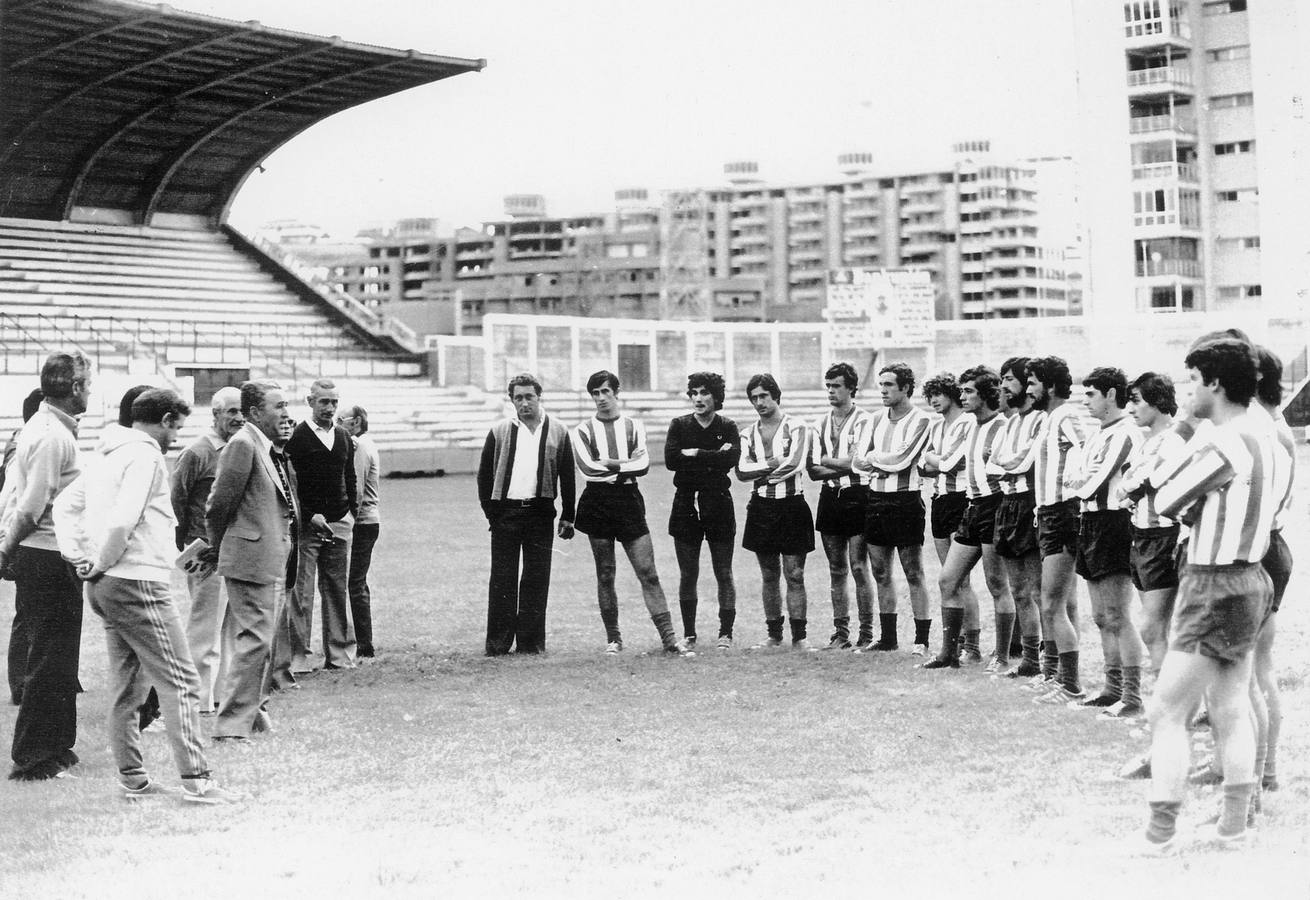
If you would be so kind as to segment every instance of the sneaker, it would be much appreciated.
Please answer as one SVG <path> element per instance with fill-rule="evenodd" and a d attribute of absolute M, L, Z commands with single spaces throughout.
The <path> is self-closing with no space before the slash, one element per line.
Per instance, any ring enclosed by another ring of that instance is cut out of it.
<path fill-rule="evenodd" d="M 1046 692 L 1034 697 L 1032 703 L 1040 705 L 1072 705 L 1079 706 L 1086 696 L 1084 691 L 1071 692 L 1062 685 L 1057 683 Z"/>
<path fill-rule="evenodd" d="M 1120 697 L 1106 692 L 1102 692 L 1096 696 L 1083 701 L 1082 706 L 1089 708 L 1108 708 L 1120 702 Z"/>
<path fill-rule="evenodd" d="M 1162 842 L 1153 841 L 1143 833 L 1134 839 L 1129 847 L 1130 854 L 1138 856 L 1161 857 L 1173 855 L 1179 848 L 1181 843 L 1176 833 L 1167 840 Z"/>
<path fill-rule="evenodd" d="M 774 649 L 782 646 L 783 642 L 782 638 L 768 637 L 765 641 L 759 644 L 753 645 L 752 649 Z"/>
<path fill-rule="evenodd" d="M 1133 719 L 1141 716 L 1144 708 L 1138 704 L 1128 705 L 1121 700 L 1099 712 L 1098 718 L 1108 720 L 1124 720 Z"/>
<path fill-rule="evenodd" d="M 133 787 L 120 783 L 121 795 L 126 799 L 132 801 L 140 799 L 174 794 L 174 790 L 151 780 L 147 780 L 138 787 Z"/>
<path fill-rule="evenodd" d="M 664 648 L 665 654 L 671 656 L 690 657 L 694 657 L 695 653 L 684 639 Z"/>
<path fill-rule="evenodd" d="M 913 656 L 920 657 L 925 657 L 929 655 L 929 648 L 927 644 L 915 644 L 911 652 Z"/>
<path fill-rule="evenodd" d="M 854 647 L 856 651 L 861 651 L 869 650 L 872 646 L 874 642 L 871 633 L 861 632 Z"/>
<path fill-rule="evenodd" d="M 807 638 L 793 639 L 791 646 L 794 651 L 808 651 L 815 648 L 811 648 Z"/>
<path fill-rule="evenodd" d="M 957 669 L 961 666 L 958 659 L 954 657 L 943 657 L 939 656 L 929 660 L 921 664 L 920 668 L 927 669 L 935 669 L 948 668 Z"/>
<path fill-rule="evenodd" d="M 975 665 L 982 662 L 982 656 L 979 650 L 972 648 L 964 648 L 961 653 L 961 664 Z"/>
<path fill-rule="evenodd" d="M 1119 772 L 1117 777 L 1127 780 L 1139 780 L 1151 778 L 1151 761 L 1149 752 L 1126 762 Z"/>
<path fill-rule="evenodd" d="M 1030 679 L 1041 674 L 1040 665 L 1026 660 L 1021 660 L 1018 665 L 1012 668 L 1006 673 L 1006 677 L 1018 679 Z"/>
<path fill-rule="evenodd" d="M 605 653 L 611 655 L 615 655 L 622 651 L 623 645 L 621 641 L 608 642 L 605 648 Z"/>
<path fill-rule="evenodd" d="M 1039 673 L 1028 680 L 1026 687 L 1030 690 L 1037 693 L 1045 693 L 1058 684 L 1054 677 Z"/>
<path fill-rule="evenodd" d="M 685 636 L 683 642 L 687 649 L 694 649 L 697 642 L 697 636 L 693 634 Z"/>
<path fill-rule="evenodd" d="M 209 805 L 216 805 L 236 803 L 246 798 L 242 795 L 220 787 L 213 780 L 206 778 L 183 780 L 182 801 L 191 803 Z"/>
<path fill-rule="evenodd" d="M 1196 829 L 1193 836 L 1196 845 L 1214 848 L 1231 849 L 1240 849 L 1249 845 L 1253 839 L 1256 831 L 1252 828 L 1248 827 L 1235 834 L 1225 835 L 1218 830 L 1218 822 L 1200 824 Z"/>
<path fill-rule="evenodd" d="M 731 649 L 733 645 L 733 638 L 729 635 L 720 635 L 716 641 L 715 648 L 720 651 L 726 651 Z"/>
<path fill-rule="evenodd" d="M 993 653 L 984 669 L 984 673 L 990 676 L 995 677 L 1009 676 L 1012 671 L 1007 659 L 1003 659 L 999 654 Z"/>
<path fill-rule="evenodd" d="M 881 639 L 869 645 L 868 649 L 872 651 L 896 651 L 900 646 L 896 640 L 886 641 Z"/>
<path fill-rule="evenodd" d="M 841 650 L 849 650 L 853 648 L 847 636 L 838 633 L 833 635 L 827 645 L 821 649 L 826 651 Z"/>

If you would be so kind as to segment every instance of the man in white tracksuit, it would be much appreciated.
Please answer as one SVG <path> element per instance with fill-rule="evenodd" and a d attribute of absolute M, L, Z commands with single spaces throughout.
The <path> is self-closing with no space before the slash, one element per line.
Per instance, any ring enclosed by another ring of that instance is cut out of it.
<path fill-rule="evenodd" d="M 176 521 L 171 507 L 169 477 L 162 453 L 172 445 L 190 412 L 190 406 L 170 390 L 147 390 L 132 403 L 132 428 L 109 425 L 80 475 L 56 500 L 53 514 L 60 551 L 87 584 L 90 606 L 105 622 L 111 689 L 109 737 L 124 796 L 131 799 L 171 792 L 149 778 L 143 763 L 136 711 L 152 684 L 157 688 L 168 737 L 183 783 L 182 800 L 198 803 L 227 803 L 238 797 L 212 782 L 200 739 L 198 677 L 169 587 Z"/>

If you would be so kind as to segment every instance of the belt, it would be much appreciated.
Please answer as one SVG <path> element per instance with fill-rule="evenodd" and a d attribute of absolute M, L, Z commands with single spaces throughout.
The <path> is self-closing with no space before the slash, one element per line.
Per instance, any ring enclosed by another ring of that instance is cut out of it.
<path fill-rule="evenodd" d="M 533 498 L 531 499 L 520 499 L 504 500 L 498 501 L 503 508 L 534 508 L 549 500 L 549 498 Z"/>

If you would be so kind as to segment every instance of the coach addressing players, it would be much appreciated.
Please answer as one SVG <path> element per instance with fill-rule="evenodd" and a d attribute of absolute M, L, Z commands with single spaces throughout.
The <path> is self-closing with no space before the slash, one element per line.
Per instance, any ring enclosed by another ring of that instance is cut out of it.
<path fill-rule="evenodd" d="M 541 412 L 541 385 L 534 376 L 525 373 L 512 377 L 507 390 L 517 415 L 497 422 L 486 437 L 477 475 L 479 500 L 490 526 L 491 544 L 486 656 L 503 655 L 516 648 L 518 653 L 539 653 L 545 650 L 545 621 L 554 534 L 565 540 L 573 538 L 575 511 L 575 476 L 572 446 L 567 427 Z M 553 530 L 555 495 L 562 497 L 561 515 L 557 530 Z"/>

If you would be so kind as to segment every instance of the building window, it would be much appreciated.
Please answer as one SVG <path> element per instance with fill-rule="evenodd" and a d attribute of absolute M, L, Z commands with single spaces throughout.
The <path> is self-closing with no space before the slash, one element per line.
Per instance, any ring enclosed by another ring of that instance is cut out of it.
<path fill-rule="evenodd" d="M 1250 58 L 1250 45 L 1237 45 L 1235 46 L 1214 49 L 1207 51 L 1207 55 L 1210 61 L 1216 61 L 1214 62 L 1237 60 Z"/>
<path fill-rule="evenodd" d="M 1247 11 L 1247 0 L 1210 0 L 1202 4 L 1202 12 L 1204 16 L 1214 16 Z"/>
<path fill-rule="evenodd" d="M 1212 145 L 1216 156 L 1253 152 L 1255 143 L 1254 139 L 1245 141 L 1231 142 Z"/>
<path fill-rule="evenodd" d="M 1248 107 L 1253 105 L 1253 94 L 1249 92 L 1241 93 L 1211 96 L 1209 101 L 1210 109 L 1219 109 L 1241 107 Z"/>

